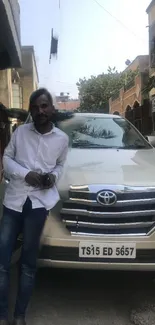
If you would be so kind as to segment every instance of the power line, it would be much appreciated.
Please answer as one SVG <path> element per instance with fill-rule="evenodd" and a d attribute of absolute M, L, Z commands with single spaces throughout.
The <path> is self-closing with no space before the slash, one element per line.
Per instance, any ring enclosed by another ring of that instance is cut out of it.
<path fill-rule="evenodd" d="M 127 27 L 129 26 L 127 26 L 119 19 L 110 12 L 101 4 L 96 0 L 92 0 L 99 6 L 108 14 L 114 19 L 127 30 L 131 33 L 137 38 L 139 38 L 143 43 L 145 40 L 141 38 L 132 30 Z"/>

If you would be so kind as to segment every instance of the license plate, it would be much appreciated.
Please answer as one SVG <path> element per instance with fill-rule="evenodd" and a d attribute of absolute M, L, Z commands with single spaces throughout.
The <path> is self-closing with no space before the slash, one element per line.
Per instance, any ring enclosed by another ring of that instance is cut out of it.
<path fill-rule="evenodd" d="M 119 258 L 126 259 L 135 259 L 136 257 L 136 244 L 134 243 L 102 243 L 84 242 L 80 242 L 79 245 L 79 257 L 82 258 L 107 258 L 112 259 L 110 258 L 117 259 L 121 259 Z"/>

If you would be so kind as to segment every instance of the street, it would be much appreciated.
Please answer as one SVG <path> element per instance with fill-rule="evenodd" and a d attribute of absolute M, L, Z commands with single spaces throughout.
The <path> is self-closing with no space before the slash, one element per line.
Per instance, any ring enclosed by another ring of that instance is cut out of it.
<path fill-rule="evenodd" d="M 134 324 L 139 325 L 155 325 L 155 296 L 154 291 L 155 287 L 155 283 L 153 279 L 153 273 L 136 273 L 80 271 L 45 269 L 39 269 L 37 277 L 36 285 L 27 316 L 28 325 L 90 325 L 130 325 Z M 11 282 L 10 313 L 12 313 L 15 296 L 17 281 L 17 273 L 14 266 L 11 273 Z"/>

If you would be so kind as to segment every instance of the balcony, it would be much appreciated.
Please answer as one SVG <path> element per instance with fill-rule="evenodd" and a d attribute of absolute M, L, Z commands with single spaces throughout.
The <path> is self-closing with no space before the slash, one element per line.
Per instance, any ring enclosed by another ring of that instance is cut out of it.
<path fill-rule="evenodd" d="M 21 52 L 20 31 L 20 9 L 19 4 L 17 0 L 0 0 L 0 30 L 2 31 L 0 34 L 0 69 L 4 69 L 16 67 L 20 67 L 21 65 Z"/>

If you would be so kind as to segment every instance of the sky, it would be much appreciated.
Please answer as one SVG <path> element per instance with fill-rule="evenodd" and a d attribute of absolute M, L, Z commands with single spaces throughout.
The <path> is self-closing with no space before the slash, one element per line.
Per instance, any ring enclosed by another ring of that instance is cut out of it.
<path fill-rule="evenodd" d="M 71 97 L 75 98 L 79 95 L 76 84 L 80 78 L 84 77 L 88 78 L 92 75 L 97 75 L 107 71 L 108 66 L 116 67 L 119 72 L 125 69 L 125 62 L 128 58 L 131 62 L 138 55 L 148 54 L 148 17 L 146 13 L 146 9 L 152 0 L 43 0 L 19 0 L 21 11 L 21 31 L 22 45 L 34 45 L 39 75 L 39 85 L 47 87 L 52 93 L 58 94 L 61 92 L 69 92 Z M 50 38 L 52 27 L 54 30 L 54 34 L 59 38 L 58 54 L 57 58 L 53 57 L 49 65 Z"/>

